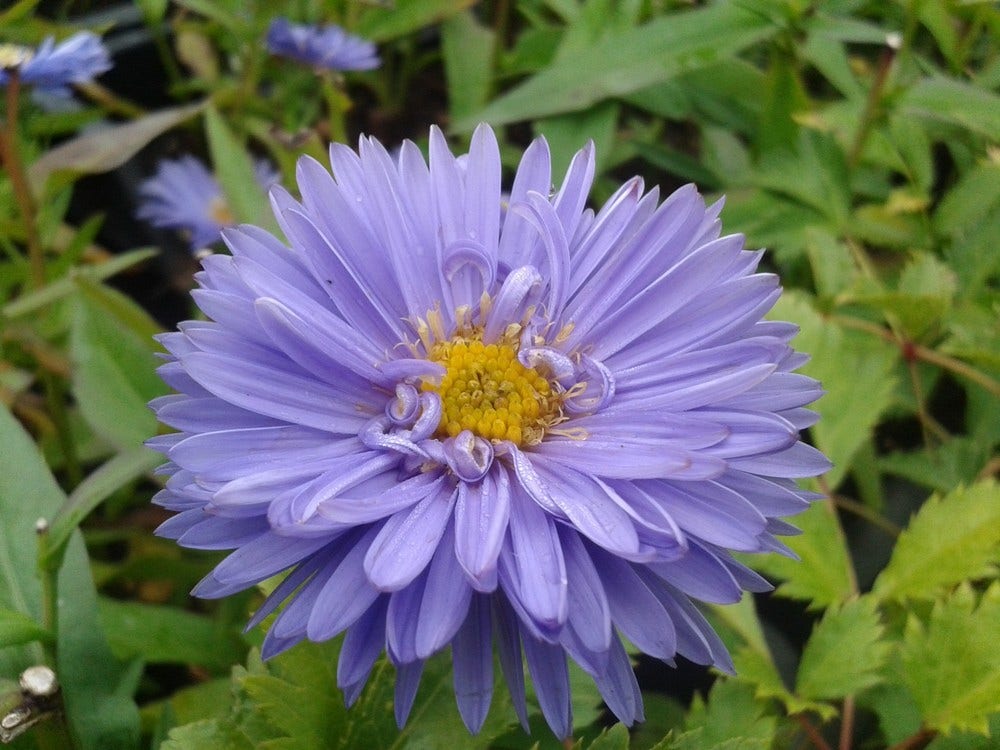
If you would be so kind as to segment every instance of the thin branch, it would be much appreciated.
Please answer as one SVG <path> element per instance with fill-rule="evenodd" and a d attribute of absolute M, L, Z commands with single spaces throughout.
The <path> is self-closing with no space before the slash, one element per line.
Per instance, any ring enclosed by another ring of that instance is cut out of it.
<path fill-rule="evenodd" d="M 854 697 L 850 695 L 844 698 L 842 709 L 842 715 L 840 732 L 838 750 L 851 750 L 854 730 L 855 708 L 855 704 Z"/>
<path fill-rule="evenodd" d="M 818 750 L 834 750 L 822 736 L 819 731 L 806 716 L 798 713 L 795 717 L 812 744 Z"/>

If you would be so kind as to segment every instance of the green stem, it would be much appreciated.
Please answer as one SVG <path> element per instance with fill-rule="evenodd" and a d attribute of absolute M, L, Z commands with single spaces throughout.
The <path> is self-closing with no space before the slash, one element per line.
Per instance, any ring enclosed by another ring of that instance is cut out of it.
<path fill-rule="evenodd" d="M 50 558 L 49 547 L 50 538 L 48 521 L 41 517 L 36 524 L 36 528 L 38 555 L 38 565 L 42 588 L 42 624 L 53 635 L 52 639 L 44 644 L 47 659 L 51 667 L 56 671 L 57 665 L 58 619 L 58 567 L 45 562 Z"/>

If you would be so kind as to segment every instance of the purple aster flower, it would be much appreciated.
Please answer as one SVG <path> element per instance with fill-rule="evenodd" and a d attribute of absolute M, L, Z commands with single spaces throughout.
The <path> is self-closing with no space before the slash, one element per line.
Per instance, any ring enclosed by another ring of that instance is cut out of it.
<path fill-rule="evenodd" d="M 47 37 L 37 49 L 10 44 L 0 44 L 0 86 L 6 86 L 10 78 L 10 71 L 16 69 L 22 84 L 31 85 L 43 90 L 63 94 L 67 93 L 69 84 L 86 82 L 110 69 L 111 63 L 108 52 L 98 36 L 90 32 L 79 32 L 56 45 L 52 37 Z"/>
<path fill-rule="evenodd" d="M 378 68 L 381 63 L 374 44 L 362 38 L 350 34 L 341 27 L 333 25 L 322 27 L 294 24 L 283 18 L 274 18 L 269 28 L 266 39 L 267 47 L 272 54 L 288 58 L 309 66 L 337 71 L 368 70 Z"/>
<path fill-rule="evenodd" d="M 204 164 L 191 155 L 161 162 L 155 174 L 139 186 L 139 194 L 142 200 L 136 215 L 158 227 L 180 229 L 188 235 L 192 250 L 197 250 L 217 242 L 223 229 L 234 225 L 236 221 L 217 180 Z M 280 175 L 267 160 L 256 160 L 254 166 L 257 183 L 265 192 L 280 181 Z"/>
<path fill-rule="evenodd" d="M 211 321 L 189 322 L 161 338 L 170 355 L 159 372 L 179 393 L 152 402 L 160 421 L 181 431 L 149 442 L 169 457 L 167 485 L 155 502 L 176 512 L 157 532 L 193 549 L 235 549 L 193 591 L 198 597 L 223 597 L 288 571 L 252 619 L 251 627 L 279 609 L 262 648 L 268 658 L 304 639 L 323 641 L 344 632 L 337 679 L 349 703 L 357 698 L 383 648 L 397 668 L 395 711 L 401 725 L 411 708 L 425 658 L 450 645 L 458 707 L 470 732 L 480 729 L 491 700 L 494 643 L 520 719 L 527 722 L 522 652 L 544 717 L 559 738 L 572 733 L 567 658 L 591 674 L 612 712 L 627 725 L 643 717 L 640 692 L 620 637 L 669 664 L 678 655 L 731 672 L 727 650 L 692 601 L 725 603 L 770 586 L 730 554 L 788 550 L 775 536 L 795 531 L 780 518 L 803 510 L 813 496 L 797 488 L 794 478 L 821 474 L 829 462 L 798 435 L 816 419 L 805 407 L 821 394 L 819 383 L 793 371 L 807 359 L 789 347 L 795 326 L 761 319 L 781 294 L 777 277 L 755 271 L 761 253 L 745 251 L 739 235 L 720 236 L 720 202 L 707 207 L 693 186 L 682 188 L 662 201 L 637 178 L 628 181 L 596 212 L 585 207 L 595 170 L 592 144 L 576 154 L 558 191 L 551 193 L 550 155 L 544 139 L 534 141 L 521 159 L 503 214 L 500 153 L 492 129 L 477 129 L 464 165 L 451 153 L 440 130 L 431 130 L 429 166 L 414 143 L 404 143 L 397 161 L 374 139 L 361 139 L 358 153 L 336 143 L 329 149 L 334 174 L 307 156 L 297 165 L 301 203 L 277 187 L 271 198 L 289 247 L 251 225 L 222 233 L 233 254 L 207 257 L 194 298 Z"/>

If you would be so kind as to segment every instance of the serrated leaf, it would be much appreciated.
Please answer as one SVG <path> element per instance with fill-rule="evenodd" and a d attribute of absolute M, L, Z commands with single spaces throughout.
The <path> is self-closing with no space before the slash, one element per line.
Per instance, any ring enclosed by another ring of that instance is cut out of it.
<path fill-rule="evenodd" d="M 933 490 L 946 493 L 960 484 L 972 483 L 989 458 L 992 441 L 962 437 L 952 439 L 941 445 L 920 450 L 902 453 L 894 453 L 879 457 L 878 464 L 882 471 L 899 476 Z"/>
<path fill-rule="evenodd" d="M 622 724 L 619 723 L 610 728 L 603 730 L 601 734 L 592 742 L 586 746 L 587 750 L 628 750 L 630 742 L 629 730 Z"/>
<path fill-rule="evenodd" d="M 146 406 L 149 400 L 168 391 L 156 373 L 155 343 L 151 337 L 159 328 L 140 307 L 117 291 L 84 279 L 77 279 L 78 289 L 70 338 L 70 350 L 74 363 L 72 387 L 81 412 L 88 423 L 97 433 L 122 449 L 132 449 L 157 432 L 156 418 Z"/>
<path fill-rule="evenodd" d="M 954 730 L 968 730 L 984 734 L 988 731 L 989 715 L 1000 710 L 1000 629 L 1000 584 L 994 583 L 982 595 L 978 603 L 972 588 L 963 584 L 948 598 L 936 603 L 926 626 L 912 615 L 907 623 L 901 653 L 903 669 L 902 678 L 919 706 L 926 726 L 947 733 Z"/>
<path fill-rule="evenodd" d="M 921 718 L 920 711 L 913 698 L 905 686 L 891 682 L 884 682 L 859 694 L 857 702 L 859 706 L 867 707 L 878 716 L 881 731 L 887 746 L 895 746 L 918 732 L 921 727 Z M 898 653 L 887 668 L 890 674 L 899 672 Z"/>
<path fill-rule="evenodd" d="M 872 594 L 883 599 L 931 598 L 944 589 L 965 580 L 997 576 L 997 554 L 1000 547 L 1000 486 L 994 481 L 985 481 L 968 488 L 959 488 L 943 497 L 934 494 L 921 508 L 898 539 L 888 564 L 875 581 Z"/>
<path fill-rule="evenodd" d="M 890 645 L 882 640 L 884 630 L 873 598 L 863 597 L 838 608 L 830 608 L 814 629 L 803 651 L 797 676 L 796 693 L 806 698 L 821 699 L 835 699 L 855 694 L 882 681 L 881 670 L 889 651 Z"/>
<path fill-rule="evenodd" d="M 122 668 L 111 655 L 97 617 L 96 597 L 87 554 L 81 536 L 76 532 L 68 547 L 65 562 L 58 574 L 58 622 L 56 672 L 61 683 L 68 723 L 80 750 L 132 750 L 138 745 L 139 713 L 131 697 L 137 675 Z M 37 554 L 35 525 L 38 518 L 51 518 L 66 499 L 38 452 L 36 446 L 5 407 L 0 405 L 0 522 L 0 606 L 20 612 L 40 622 L 42 593 L 34 561 Z M 15 675 L 29 665 L 43 663 L 43 654 L 37 646 L 19 646 L 0 649 L 0 675 Z"/>
<path fill-rule="evenodd" d="M 192 723 L 171 729 L 166 740 L 160 746 L 159 750 L 255 750 L 253 743 L 246 737 L 233 728 L 218 720 L 212 719 Z"/>
<path fill-rule="evenodd" d="M 821 608 L 845 601 L 852 596 L 854 586 L 851 576 L 851 565 L 842 532 L 831 506 L 828 502 L 818 502 L 794 518 L 795 525 L 804 533 L 782 540 L 800 557 L 798 561 L 774 554 L 745 556 L 743 560 L 758 570 L 782 580 L 775 593 L 779 595 L 807 601 L 810 608 Z"/>
<path fill-rule="evenodd" d="M 892 376 L 899 356 L 898 347 L 888 345 L 872 336 L 853 331 L 846 331 L 824 319 L 815 311 L 803 293 L 785 293 L 768 316 L 776 320 L 787 320 L 800 325 L 800 332 L 794 342 L 796 348 L 810 355 L 811 359 L 800 371 L 821 381 L 826 393 L 813 407 L 822 417 L 812 430 L 816 445 L 835 464 L 826 476 L 828 484 L 834 489 L 850 470 L 852 456 L 870 437 L 883 412 L 888 409 L 892 401 L 895 382 Z"/>
<path fill-rule="evenodd" d="M 755 700 L 753 688 L 740 682 L 723 678 L 713 684 L 706 703 L 696 696 L 689 711 L 685 726 L 687 730 L 701 729 L 700 740 L 702 747 L 719 747 L 729 740 L 740 738 L 759 741 L 764 748 L 770 745 L 776 730 L 776 723 L 774 717 L 764 715 L 764 705 Z"/>
<path fill-rule="evenodd" d="M 789 714 L 794 714 L 810 712 L 819 715 L 824 721 L 833 718 L 837 713 L 836 709 L 829 704 L 803 699 L 796 696 L 785 686 L 770 656 L 747 646 L 733 652 L 733 660 L 738 680 L 754 686 L 755 695 L 758 700 L 775 699 L 781 702 Z"/>

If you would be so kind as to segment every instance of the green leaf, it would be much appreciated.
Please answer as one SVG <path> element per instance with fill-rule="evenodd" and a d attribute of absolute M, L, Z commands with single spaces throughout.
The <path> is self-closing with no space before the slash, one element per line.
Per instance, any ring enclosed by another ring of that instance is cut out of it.
<path fill-rule="evenodd" d="M 989 715 L 1000 710 L 1000 629 L 1000 583 L 994 583 L 982 595 L 977 605 L 975 594 L 970 586 L 963 584 L 949 597 L 936 603 L 927 623 L 923 624 L 912 614 L 907 623 L 902 650 L 903 679 L 919 706 L 926 726 L 946 733 L 958 729 L 987 733 Z"/>
<path fill-rule="evenodd" d="M 102 596 L 98 601 L 99 611 L 110 646 L 119 659 L 139 658 L 150 663 L 181 663 L 198 665 L 216 669 L 225 669 L 244 658 L 245 649 L 236 633 L 226 631 L 210 618 L 173 607 L 110 599 Z"/>
<path fill-rule="evenodd" d="M 77 486 L 50 524 L 48 555 L 54 559 L 61 555 L 67 542 L 76 528 L 102 501 L 126 484 L 146 474 L 164 461 L 161 455 L 143 447 L 137 447 L 119 454 L 102 465 Z M 43 559 L 40 563 L 44 566 L 50 564 L 50 560 Z"/>
<path fill-rule="evenodd" d="M 610 728 L 603 730 L 599 736 L 592 742 L 586 746 L 587 750 L 628 750 L 630 742 L 628 729 L 622 724 L 619 723 Z"/>
<path fill-rule="evenodd" d="M 118 168 L 158 136 L 192 117 L 202 110 L 205 104 L 200 103 L 158 111 L 124 124 L 108 126 L 84 133 L 51 149 L 28 168 L 29 181 L 36 196 L 40 196 L 48 177 L 57 172 L 66 171 L 76 174 L 87 174 L 102 173 Z"/>
<path fill-rule="evenodd" d="M 249 223 L 261 226 L 275 234 L 278 230 L 266 196 L 256 177 L 253 162 L 244 146 L 232 131 L 214 106 L 209 106 L 205 111 L 205 130 L 213 165 L 228 205 L 238 223 Z"/>
<path fill-rule="evenodd" d="M 889 562 L 873 584 L 873 594 L 883 599 L 929 598 L 964 580 L 997 576 L 997 554 L 1000 549 L 1000 486 L 993 480 L 981 482 L 968 488 L 960 487 L 944 497 L 935 494 L 924 504 L 897 541 Z"/>
<path fill-rule="evenodd" d="M 481 120 L 497 125 L 583 110 L 607 98 L 624 96 L 687 71 L 707 66 L 733 55 L 773 33 L 773 27 L 764 16 L 747 10 L 736 4 L 718 4 L 707 8 L 662 17 L 629 31 L 609 35 L 593 46 L 562 57 L 533 77 L 496 100 L 475 116 L 456 123 L 457 130 L 471 130 Z"/>
<path fill-rule="evenodd" d="M 439 23 L 473 5 L 475 0 L 397 0 L 391 4 L 371 9 L 362 16 L 355 30 L 359 35 L 376 42 L 383 42 L 412 33 L 426 27 Z"/>
<path fill-rule="evenodd" d="M 728 740 L 739 739 L 759 741 L 764 749 L 770 745 L 776 730 L 776 723 L 773 717 L 763 715 L 764 705 L 756 700 L 751 686 L 736 681 L 722 678 L 713 684 L 706 703 L 696 693 L 685 726 L 688 731 L 700 729 L 699 741 L 701 747 L 719 747 Z"/>
<path fill-rule="evenodd" d="M 442 47 L 448 91 L 450 115 L 453 119 L 460 119 L 469 115 L 486 104 L 489 97 L 493 81 L 492 69 L 495 44 L 494 33 L 479 23 L 469 10 L 455 15 L 441 26 Z"/>
<path fill-rule="evenodd" d="M 895 746 L 921 730 L 921 718 L 920 711 L 912 696 L 905 686 L 892 682 L 884 682 L 858 695 L 857 704 L 870 709 L 878 718 L 883 737 L 887 746 Z M 887 667 L 887 673 L 896 675 L 900 672 L 898 652 Z"/>
<path fill-rule="evenodd" d="M 828 484 L 834 489 L 848 473 L 853 455 L 868 440 L 881 415 L 891 405 L 895 384 L 893 374 L 900 351 L 869 335 L 845 330 L 823 319 L 810 305 L 807 297 L 800 293 L 790 292 L 783 295 L 769 315 L 772 319 L 790 321 L 799 325 L 801 330 L 794 343 L 795 347 L 811 356 L 810 360 L 800 371 L 819 380 L 827 393 L 812 407 L 821 415 L 820 420 L 812 430 L 816 445 L 835 465 L 827 475 Z"/>
<path fill-rule="evenodd" d="M 853 695 L 880 682 L 883 678 L 881 671 L 889 650 L 889 644 L 882 640 L 884 629 L 877 612 L 875 598 L 863 597 L 836 608 L 830 608 L 814 629 L 804 649 L 798 670 L 796 692 L 803 697 L 818 699 L 835 699 Z"/>
<path fill-rule="evenodd" d="M 960 484 L 971 484 L 989 459 L 991 451 L 991 442 L 981 439 L 961 437 L 951 439 L 941 445 L 910 452 L 888 454 L 877 459 L 882 472 L 891 473 L 945 494 Z"/>
<path fill-rule="evenodd" d="M 1000 97 L 988 90 L 956 80 L 941 76 L 922 79 L 900 96 L 897 105 L 900 111 L 906 115 L 957 125 L 989 138 L 995 138 L 1000 129 Z"/>
<path fill-rule="evenodd" d="M 817 714 L 824 720 L 829 720 L 838 714 L 832 705 L 803 699 L 796 696 L 785 686 L 769 653 L 765 654 L 750 647 L 743 647 L 732 654 L 738 681 L 753 685 L 756 698 L 761 701 L 775 699 L 781 702 L 789 714 L 795 714 L 809 712 Z"/>
<path fill-rule="evenodd" d="M 776 590 L 775 594 L 807 601 L 810 608 L 821 608 L 845 601 L 852 596 L 854 589 L 851 573 L 851 565 L 842 532 L 831 504 L 827 502 L 816 502 L 807 510 L 793 519 L 803 534 L 782 539 L 800 557 L 798 561 L 775 554 L 743 556 L 743 560 L 758 570 L 783 580 Z"/>
<path fill-rule="evenodd" d="M 159 750 L 255 750 L 254 745 L 250 739 L 240 733 L 236 728 L 221 720 L 212 719 L 196 722 L 171 729 L 165 742 L 161 744 Z"/>
<path fill-rule="evenodd" d="M 32 313 L 59 299 L 65 298 L 77 290 L 76 279 L 81 276 L 95 282 L 109 278 L 124 270 L 155 256 L 159 251 L 154 248 L 143 248 L 124 253 L 99 264 L 73 267 L 69 274 L 54 281 L 41 288 L 22 295 L 2 308 L 2 317 L 7 318 L 16 318 Z"/>
<path fill-rule="evenodd" d="M 96 432 L 120 448 L 130 450 L 157 432 L 157 421 L 147 406 L 148 401 L 168 391 L 155 372 L 158 362 L 155 356 L 156 346 L 151 336 L 160 329 L 139 306 L 117 291 L 78 277 L 77 282 L 79 293 L 76 297 L 70 340 L 70 351 L 74 361 L 73 392 L 83 416 Z"/>
<path fill-rule="evenodd" d="M 946 193 L 938 206 L 934 216 L 935 230 L 944 235 L 955 236 L 977 231 L 986 216 L 1000 207 L 1000 164 L 987 161 L 974 167 L 964 174 L 957 184 Z"/>
<path fill-rule="evenodd" d="M 19 646 L 37 641 L 49 642 L 53 640 L 52 635 L 48 630 L 42 627 L 32 618 L 22 612 L 15 610 L 0 608 L 0 649 L 12 646 Z"/>
<path fill-rule="evenodd" d="M 569 165 L 573 156 L 581 149 L 588 140 L 593 140 L 595 144 L 596 170 L 598 174 L 604 170 L 604 163 L 611 154 L 617 136 L 616 127 L 621 108 L 617 102 L 604 102 L 584 112 L 568 114 L 544 119 L 534 124 L 536 134 L 545 136 L 549 144 L 552 156 L 552 172 L 556 175 L 561 175 Z"/>
<path fill-rule="evenodd" d="M 138 744 L 139 717 L 131 696 L 137 676 L 122 669 L 110 653 L 98 620 L 96 598 L 85 547 L 79 534 L 74 534 L 58 577 L 58 620 L 56 672 L 62 686 L 67 720 L 81 750 L 133 750 Z M 36 520 L 52 517 L 66 500 L 32 441 L 4 406 L 0 406 L 0 537 L 0 606 L 18 611 L 37 622 L 41 617 L 42 590 L 33 561 L 36 557 Z M 41 663 L 44 657 L 38 646 L 20 646 L 0 649 L 0 674 L 15 675 L 31 664 Z"/>

